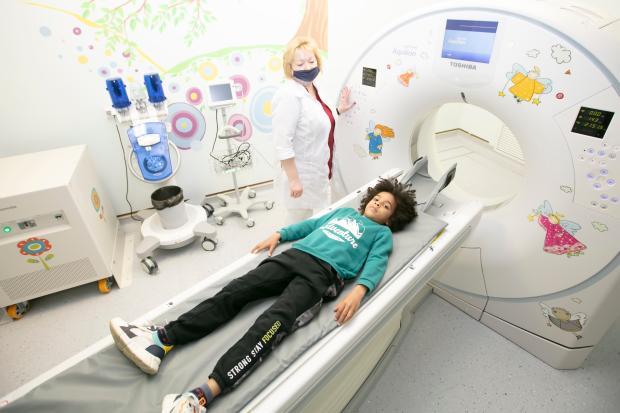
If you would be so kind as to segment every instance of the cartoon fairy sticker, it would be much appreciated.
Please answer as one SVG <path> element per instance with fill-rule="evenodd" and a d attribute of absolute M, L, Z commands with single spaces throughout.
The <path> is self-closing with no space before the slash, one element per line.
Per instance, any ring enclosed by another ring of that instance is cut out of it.
<path fill-rule="evenodd" d="M 528 216 L 528 220 L 531 222 L 536 218 L 541 227 L 546 230 L 546 233 L 543 250 L 548 253 L 553 254 L 560 255 L 564 254 L 568 257 L 583 255 L 583 251 L 588 248 L 574 237 L 577 231 L 581 229 L 580 225 L 572 221 L 561 219 L 565 216 L 558 212 L 554 212 L 549 201 L 545 200 L 543 204 L 541 205 Z"/>
<path fill-rule="evenodd" d="M 553 90 L 551 80 L 546 78 L 540 78 L 541 71 L 539 67 L 535 66 L 529 71 L 516 62 L 512 67 L 512 71 L 506 73 L 506 78 L 508 79 L 503 88 L 499 93 L 501 97 L 505 96 L 506 87 L 511 83 L 512 85 L 508 90 L 516 100 L 517 103 L 524 101 L 537 105 L 541 103 L 540 99 L 535 95 L 548 94 Z"/>
<path fill-rule="evenodd" d="M 582 313 L 577 313 L 571 314 L 571 312 L 561 307 L 551 307 L 542 302 L 539 302 L 543 315 L 547 320 L 547 326 L 552 327 L 550 326 L 554 325 L 564 331 L 574 333 L 577 339 L 581 339 L 583 337 L 579 333 L 583 328 L 586 322 L 587 318 L 586 314 Z"/>
<path fill-rule="evenodd" d="M 383 153 L 383 138 L 394 138 L 395 136 L 393 129 L 387 126 L 379 124 L 373 126 L 373 122 L 371 121 L 368 129 L 366 137 L 369 141 L 368 152 L 372 159 L 378 159 Z"/>
<path fill-rule="evenodd" d="M 43 257 L 43 254 L 51 250 L 52 246 L 47 239 L 32 237 L 22 241 L 17 244 L 20 254 L 25 255 L 29 255 L 38 258 L 28 258 L 27 263 L 41 263 L 46 270 L 51 269 L 46 262 L 54 258 L 54 254 L 48 254 Z"/>

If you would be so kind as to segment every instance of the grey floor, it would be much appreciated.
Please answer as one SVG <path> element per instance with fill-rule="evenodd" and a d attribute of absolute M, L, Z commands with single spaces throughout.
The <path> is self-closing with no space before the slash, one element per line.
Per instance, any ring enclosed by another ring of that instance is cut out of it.
<path fill-rule="evenodd" d="M 411 326 L 370 388 L 358 395 L 355 411 L 364 412 L 595 412 L 620 412 L 620 320 L 616 323 L 590 355 L 581 369 L 570 371 L 561 371 L 553 369 L 436 296 L 430 295 L 418 309 Z M 234 261 L 279 226 L 282 219 L 282 212 L 277 205 L 273 211 L 258 210 L 251 214 L 256 221 L 256 227 L 248 228 L 239 217 L 230 218 L 218 231 L 218 248 L 212 252 L 204 252 L 197 243 L 175 251 L 157 251 L 160 268 L 159 275 L 149 276 L 134 261 L 132 286 L 104 295 L 99 293 L 95 284 L 89 284 L 33 300 L 31 311 L 21 320 L 15 322 L 4 319 L 0 324 L 0 407 L 2 397 L 108 335 L 107 321 L 116 315 L 132 321 Z M 128 231 L 138 231 L 138 224 L 126 219 L 122 226 Z M 270 197 L 271 191 L 265 188 L 259 196 Z"/>

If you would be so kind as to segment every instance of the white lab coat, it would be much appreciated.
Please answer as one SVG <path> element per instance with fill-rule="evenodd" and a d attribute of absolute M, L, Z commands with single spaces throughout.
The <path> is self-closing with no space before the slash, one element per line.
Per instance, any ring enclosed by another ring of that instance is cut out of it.
<path fill-rule="evenodd" d="M 303 189 L 302 197 L 296 198 L 291 198 L 288 179 L 283 169 L 279 167 L 274 184 L 276 195 L 287 209 L 312 209 L 316 211 L 329 205 L 330 194 L 327 163 L 329 158 L 328 138 L 330 129 L 330 122 L 320 102 L 311 96 L 303 86 L 294 80 L 287 79 L 276 93 L 272 101 L 273 115 L 272 122 L 275 147 L 278 161 L 294 158 Z"/>

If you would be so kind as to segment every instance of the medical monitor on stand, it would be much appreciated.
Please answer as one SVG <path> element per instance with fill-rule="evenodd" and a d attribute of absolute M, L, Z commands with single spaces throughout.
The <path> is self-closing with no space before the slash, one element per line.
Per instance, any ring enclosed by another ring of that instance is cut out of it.
<path fill-rule="evenodd" d="M 214 212 L 216 223 L 222 225 L 225 217 L 231 214 L 237 214 L 246 220 L 246 225 L 250 227 L 254 226 L 255 222 L 248 214 L 248 209 L 255 204 L 263 203 L 266 209 L 272 209 L 274 204 L 273 201 L 258 199 L 256 197 L 256 192 L 248 186 L 240 194 L 236 174 L 238 167 L 234 165 L 234 161 L 240 152 L 239 149 L 233 150 L 231 143 L 231 139 L 241 135 L 241 131 L 233 126 L 228 124 L 226 112 L 226 108 L 236 105 L 236 95 L 235 86 L 232 81 L 220 81 L 208 84 L 208 96 L 207 105 L 212 109 L 216 111 L 216 118 L 217 120 L 218 110 L 221 114 L 222 126 L 218 129 L 217 138 L 226 140 L 228 154 L 226 163 L 221 159 L 216 158 L 219 162 L 227 165 L 232 176 L 234 185 L 234 198 L 224 194 L 216 195 L 223 207 Z"/>
<path fill-rule="evenodd" d="M 216 118 L 218 110 L 222 113 L 222 127 L 220 131 L 218 131 L 218 138 L 223 139 L 229 139 L 235 137 L 240 136 L 241 132 L 232 125 L 227 125 L 227 121 L 226 108 L 234 106 L 236 103 L 236 96 L 234 83 L 231 81 L 221 81 L 208 84 L 208 98 L 207 105 L 216 111 Z"/>

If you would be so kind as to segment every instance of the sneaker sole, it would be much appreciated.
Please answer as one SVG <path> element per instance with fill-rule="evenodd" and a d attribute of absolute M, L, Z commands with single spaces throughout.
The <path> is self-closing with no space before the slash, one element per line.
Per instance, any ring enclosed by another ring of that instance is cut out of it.
<path fill-rule="evenodd" d="M 158 371 L 161 360 L 149 353 L 139 346 L 136 346 L 135 343 L 131 343 L 131 339 L 129 339 L 120 327 L 128 324 L 125 321 L 119 318 L 115 318 L 111 320 L 109 325 L 111 334 L 118 349 L 141 370 L 145 373 L 151 375 L 155 375 Z M 143 359 L 151 360 L 151 363 L 149 363 Z"/>

